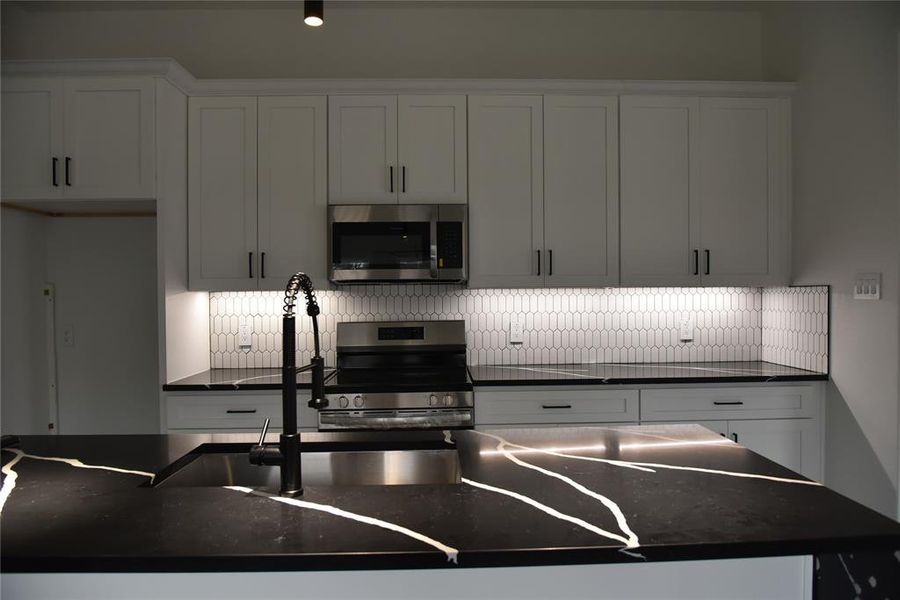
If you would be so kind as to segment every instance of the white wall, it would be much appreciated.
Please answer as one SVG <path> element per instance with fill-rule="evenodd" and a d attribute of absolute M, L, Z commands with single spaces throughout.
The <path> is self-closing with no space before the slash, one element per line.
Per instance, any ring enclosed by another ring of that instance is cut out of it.
<path fill-rule="evenodd" d="M 326 24 L 318 30 L 302 25 L 301 2 L 282 2 L 283 8 L 247 9 L 247 2 L 210 2 L 211 9 L 186 8 L 176 9 L 147 9 L 148 2 L 140 2 L 142 10 L 101 10 L 70 10 L 77 2 L 49 3 L 53 8 L 28 7 L 28 3 L 2 3 L 2 56 L 7 59 L 174 57 L 198 78 L 335 77 L 489 77 L 512 78 L 757 79 L 761 77 L 760 20 L 757 11 L 738 8 L 715 10 L 681 3 L 654 10 L 605 7 L 567 2 L 565 10 L 544 3 L 514 2 L 506 6 L 469 4 L 457 8 L 442 2 L 425 7 L 421 2 L 382 3 L 378 8 L 357 2 L 344 9 L 339 2 L 326 2 Z"/>
<path fill-rule="evenodd" d="M 46 236 L 47 219 L 42 216 L 4 208 L 0 212 L 2 275 L 0 306 L 0 370 L 2 382 L 0 386 L 0 429 L 4 433 L 44 433 L 48 431 L 49 414 L 45 301 L 42 295 L 42 289 L 45 282 L 47 257 Z"/>
<path fill-rule="evenodd" d="M 56 285 L 56 346 L 60 433 L 159 433 L 159 387 L 157 379 L 157 311 L 155 218 L 48 218 L 4 209 L 2 215 L 2 343 L 3 357 L 2 432 L 7 433 L 45 433 L 47 420 L 47 356 L 44 305 L 40 291 L 45 280 Z M 64 327 L 72 327 L 75 345 L 65 346 L 61 333 Z"/>
<path fill-rule="evenodd" d="M 797 80 L 801 87 L 793 102 L 793 173 L 794 195 L 793 236 L 793 270 L 795 282 L 832 284 L 831 375 L 826 414 L 826 482 L 833 488 L 886 514 L 897 515 L 898 449 L 898 308 L 898 275 L 900 268 L 900 207 L 898 200 L 898 67 L 897 32 L 900 27 L 900 7 L 895 3 L 833 3 L 769 6 L 762 19 L 765 78 Z M 883 298 L 879 301 L 854 301 L 851 292 L 856 272 L 880 271 L 883 275 Z"/>

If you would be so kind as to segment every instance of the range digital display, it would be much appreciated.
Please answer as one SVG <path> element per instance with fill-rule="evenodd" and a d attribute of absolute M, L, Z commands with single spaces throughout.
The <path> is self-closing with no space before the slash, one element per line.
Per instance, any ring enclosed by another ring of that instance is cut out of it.
<path fill-rule="evenodd" d="M 378 340 L 382 341 L 415 340 L 424 340 L 424 327 L 378 327 Z"/>

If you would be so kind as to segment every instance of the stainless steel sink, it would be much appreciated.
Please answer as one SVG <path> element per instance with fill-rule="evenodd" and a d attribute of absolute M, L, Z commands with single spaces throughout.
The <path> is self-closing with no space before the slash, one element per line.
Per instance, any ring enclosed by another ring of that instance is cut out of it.
<path fill-rule="evenodd" d="M 303 486 L 346 485 L 403 485 L 460 484 L 460 465 L 457 451 L 453 449 L 404 449 L 390 450 L 307 451 L 301 454 Z M 225 449 L 201 448 L 177 461 L 159 475 L 152 487 L 193 487 L 234 485 L 250 487 L 279 488 L 279 467 L 250 465 L 247 453 Z"/>

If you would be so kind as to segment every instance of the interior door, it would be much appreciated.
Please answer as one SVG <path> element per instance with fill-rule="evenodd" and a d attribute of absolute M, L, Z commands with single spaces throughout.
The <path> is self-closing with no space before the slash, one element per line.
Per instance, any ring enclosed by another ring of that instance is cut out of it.
<path fill-rule="evenodd" d="M 190 287 L 194 290 L 249 290 L 258 288 L 259 260 L 257 249 L 257 99 L 253 97 L 198 97 L 189 99 L 189 227 Z"/>
<path fill-rule="evenodd" d="M 696 285 L 700 283 L 699 228 L 699 197 L 696 183 L 698 175 L 699 100 L 691 97 L 637 96 L 623 96 L 620 100 L 621 122 L 620 138 L 621 202 L 621 285 Z"/>
<path fill-rule="evenodd" d="M 466 97 L 462 95 L 405 95 L 398 98 L 398 161 L 400 170 L 398 184 L 401 203 L 467 203 L 466 124 Z"/>
<path fill-rule="evenodd" d="M 618 285 L 619 279 L 618 121 L 618 102 L 616 97 L 566 96 L 544 96 L 544 232 L 547 257 L 546 284 L 554 287 Z"/>
<path fill-rule="evenodd" d="M 287 280 L 298 271 L 307 272 L 318 288 L 327 284 L 326 246 L 327 230 L 327 116 L 327 102 L 324 96 L 296 97 L 281 96 L 258 98 L 258 225 L 260 260 L 259 289 L 283 290 Z"/>
<path fill-rule="evenodd" d="M 399 186 L 397 158 L 397 96 L 329 96 L 329 203 L 334 204 L 360 204 L 397 203 Z"/>
<path fill-rule="evenodd" d="M 541 287 L 546 269 L 546 255 L 543 251 L 543 133 L 542 98 L 538 96 L 484 96 L 470 95 L 468 117 L 469 159 L 469 209 L 470 287 Z"/>
<path fill-rule="evenodd" d="M 63 193 L 67 197 L 88 199 L 109 198 L 154 198 L 155 177 L 154 162 L 154 81 L 150 78 L 83 77 L 67 79 L 65 85 L 65 134 L 64 138 L 67 180 Z"/>
<path fill-rule="evenodd" d="M 62 196 L 63 186 L 63 80 L 58 78 L 21 78 L 12 77 L 3 79 L 2 100 L 2 196 L 4 200 L 58 198 Z"/>
<path fill-rule="evenodd" d="M 776 263 L 778 236 L 777 197 L 780 177 L 777 156 L 778 149 L 777 100 L 758 98 L 705 98 L 700 101 L 700 173 L 701 224 L 700 237 L 703 255 L 703 283 L 714 285 L 764 285 L 777 282 Z"/>

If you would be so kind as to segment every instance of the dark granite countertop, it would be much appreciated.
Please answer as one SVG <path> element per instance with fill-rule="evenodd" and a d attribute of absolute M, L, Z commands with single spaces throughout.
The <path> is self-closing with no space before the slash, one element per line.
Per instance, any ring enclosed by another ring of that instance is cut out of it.
<path fill-rule="evenodd" d="M 618 363 L 560 364 L 530 365 L 478 365 L 469 367 L 475 386 L 548 385 L 578 384 L 583 385 L 617 384 L 720 383 L 808 381 L 828 380 L 827 374 L 761 361 L 740 362 L 647 363 Z"/>
<path fill-rule="evenodd" d="M 163 391 L 201 391 L 212 390 L 216 391 L 239 390 L 281 390 L 281 368 L 223 368 L 207 370 L 175 381 L 163 386 Z M 298 389 L 311 389 L 311 375 L 308 371 L 297 374 L 297 383 Z M 333 368 L 326 367 L 325 373 L 326 379 L 334 372 Z"/>
<path fill-rule="evenodd" d="M 459 453 L 462 480 L 454 485 L 308 486 L 299 501 L 288 501 L 246 488 L 208 487 L 146 487 L 149 476 L 203 443 L 228 441 L 248 447 L 252 436 L 177 435 L 167 436 L 23 436 L 19 450 L 3 449 L 3 504 L 0 516 L 0 569 L 4 572 L 53 572 L 305 570 L 480 567 L 707 559 L 881 550 L 900 548 L 900 525 L 695 424 L 651 426 L 455 431 L 449 434 Z M 444 432 L 377 433 L 382 443 L 403 444 L 427 434 L 446 446 Z M 360 440 L 376 434 L 311 434 L 302 436 L 309 449 L 338 440 Z"/>

